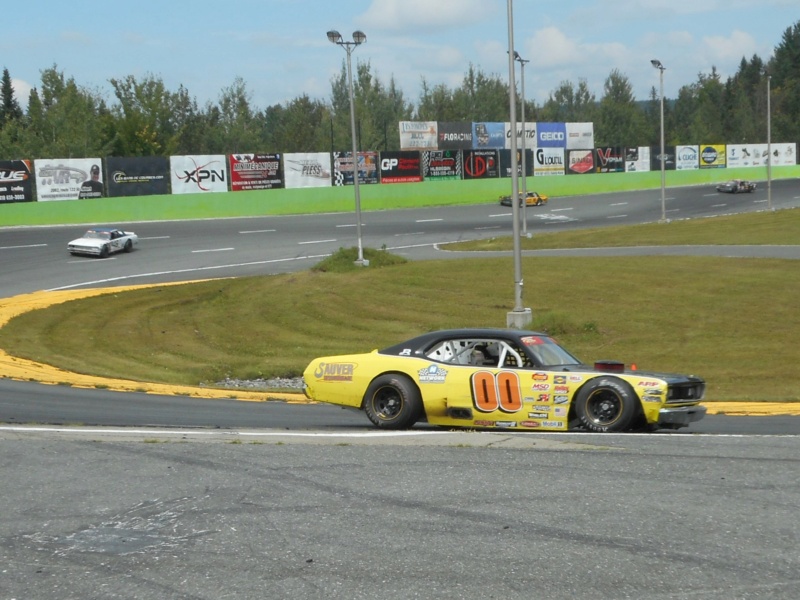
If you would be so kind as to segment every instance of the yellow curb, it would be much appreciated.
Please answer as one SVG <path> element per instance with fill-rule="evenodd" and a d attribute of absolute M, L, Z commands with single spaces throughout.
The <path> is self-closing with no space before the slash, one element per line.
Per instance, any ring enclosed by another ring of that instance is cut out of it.
<path fill-rule="evenodd" d="M 12 356 L 0 348 L 0 377 L 56 385 L 65 385 L 84 388 L 98 388 L 127 392 L 143 392 L 162 395 L 177 395 L 211 399 L 233 399 L 259 402 L 277 400 L 294 403 L 314 403 L 299 393 L 282 393 L 229 390 L 196 386 L 180 386 L 100 377 L 69 372 L 56 367 Z M 152 287 L 189 284 L 195 281 L 77 290 L 40 291 L 8 298 L 0 299 L 0 327 L 4 326 L 10 319 L 22 313 L 77 299 Z M 708 414 L 740 415 L 800 415 L 800 403 L 760 402 L 705 402 Z"/>
<path fill-rule="evenodd" d="M 0 348 L 0 377 L 24 381 L 33 381 L 45 384 L 62 385 L 84 388 L 97 388 L 128 392 L 142 392 L 163 395 L 177 395 L 211 399 L 232 399 L 261 402 L 271 400 L 278 400 L 295 403 L 312 403 L 301 393 L 282 393 L 230 390 L 192 386 L 180 386 L 101 377 L 70 372 L 52 366 L 12 356 Z M 151 287 L 170 285 L 182 285 L 182 283 L 131 286 L 82 290 L 40 291 L 8 298 L 0 299 L 0 328 L 12 318 L 26 312 L 78 299 Z"/>

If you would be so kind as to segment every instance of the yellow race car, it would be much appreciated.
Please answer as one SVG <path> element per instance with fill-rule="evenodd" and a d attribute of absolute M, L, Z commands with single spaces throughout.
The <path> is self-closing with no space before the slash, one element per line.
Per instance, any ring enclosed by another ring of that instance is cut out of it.
<path fill-rule="evenodd" d="M 590 365 L 584 364 L 545 333 L 507 329 L 460 329 L 431 332 L 381 350 L 363 354 L 332 356 L 313 359 L 304 372 L 304 393 L 311 400 L 363 410 L 372 423 L 383 429 L 409 428 L 422 419 L 437 427 L 496 428 L 523 430 L 560 430 L 581 429 L 599 432 L 614 432 L 632 430 L 678 429 L 703 418 L 707 410 L 700 403 L 704 395 L 706 381 L 695 376 L 641 372 L 614 361 L 603 361 Z"/>
<path fill-rule="evenodd" d="M 539 206 L 547 204 L 549 197 L 546 195 L 531 191 L 526 193 L 526 206 Z M 512 206 L 511 195 L 510 195 L 500 197 L 500 205 L 505 206 Z M 519 197 L 520 199 L 519 206 L 522 206 L 522 194 L 520 191 Z"/>

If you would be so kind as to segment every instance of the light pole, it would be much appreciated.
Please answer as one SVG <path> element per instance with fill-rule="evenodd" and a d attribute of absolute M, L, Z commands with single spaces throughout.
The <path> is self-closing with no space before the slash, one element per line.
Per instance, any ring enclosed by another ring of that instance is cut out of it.
<path fill-rule="evenodd" d="M 771 192 L 771 184 L 772 180 L 771 173 L 772 156 L 771 141 L 771 108 L 770 104 L 771 88 L 771 75 L 767 75 L 767 143 L 768 147 L 767 168 L 767 181 L 768 203 L 768 209 L 772 211 Z"/>
<path fill-rule="evenodd" d="M 521 64 L 521 95 L 522 99 L 521 108 L 522 133 L 521 152 L 522 188 L 522 196 L 523 200 L 522 207 L 522 235 L 525 237 L 530 237 L 527 231 L 527 220 L 526 216 L 527 196 L 526 148 L 526 130 L 525 107 L 525 86 L 524 69 L 529 60 L 522 59 L 518 52 L 514 50 L 514 59 Z"/>
<path fill-rule="evenodd" d="M 523 282 L 522 278 L 520 233 L 519 222 L 519 199 L 516 124 L 516 111 L 515 56 L 513 34 L 513 11 L 512 0 L 507 0 L 508 34 L 509 101 L 511 136 L 512 201 L 512 220 L 515 290 L 515 301 L 513 310 L 507 313 L 507 324 L 508 328 L 524 329 L 532 320 L 532 313 L 530 308 L 523 308 L 522 303 Z"/>
<path fill-rule="evenodd" d="M 351 57 L 352 51 L 361 44 L 366 42 L 366 35 L 360 30 L 353 31 L 353 41 L 345 41 L 337 30 L 329 30 L 326 35 L 329 41 L 342 47 L 346 51 L 347 57 L 348 92 L 349 94 L 352 148 L 353 182 L 354 187 L 358 256 L 355 264 L 362 266 L 369 266 L 369 261 L 365 260 L 363 254 L 361 223 L 361 209 L 358 166 L 358 162 L 355 113 L 354 102 Z"/>
<path fill-rule="evenodd" d="M 660 80 L 660 150 L 661 186 L 661 201 L 662 209 L 661 222 L 666 222 L 665 197 L 665 166 L 666 158 L 665 154 L 664 123 L 664 93 L 663 80 L 665 67 L 659 60 L 654 59 L 650 61 L 652 65 L 659 70 Z"/>

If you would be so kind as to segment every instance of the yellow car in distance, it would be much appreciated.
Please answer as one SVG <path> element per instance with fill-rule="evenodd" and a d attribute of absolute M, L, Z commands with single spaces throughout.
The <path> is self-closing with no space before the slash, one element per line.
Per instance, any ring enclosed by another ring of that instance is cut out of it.
<path fill-rule="evenodd" d="M 537 206 L 546 205 L 549 199 L 549 196 L 530 191 L 526 193 L 526 206 Z M 505 206 L 512 206 L 511 195 L 510 195 L 500 197 L 500 205 Z M 521 191 L 519 195 L 520 199 L 519 205 L 522 206 L 522 195 Z"/>
<path fill-rule="evenodd" d="M 682 428 L 704 417 L 707 409 L 700 404 L 705 392 L 705 382 L 701 377 L 636 371 L 614 361 L 601 361 L 591 365 L 584 364 L 545 333 L 507 329 L 458 329 L 431 332 L 383 349 L 361 354 L 320 357 L 310 362 L 303 375 L 305 395 L 311 400 L 362 410 L 374 425 L 383 429 L 408 428 L 423 420 L 435 426 L 489 429 L 542 430 L 564 431 L 578 429 L 600 432 L 611 432 Z"/>

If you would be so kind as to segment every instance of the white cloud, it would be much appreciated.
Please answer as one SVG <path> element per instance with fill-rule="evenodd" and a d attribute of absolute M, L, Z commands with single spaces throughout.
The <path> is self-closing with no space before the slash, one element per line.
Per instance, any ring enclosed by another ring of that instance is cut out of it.
<path fill-rule="evenodd" d="M 713 58 L 728 63 L 732 61 L 737 63 L 744 57 L 748 58 L 757 52 L 758 46 L 754 38 L 748 33 L 736 30 L 732 32 L 730 36 L 708 36 L 703 38 L 703 43 L 706 49 Z"/>
<path fill-rule="evenodd" d="M 374 0 L 369 8 L 357 21 L 363 25 L 389 31 L 416 33 L 424 31 L 435 32 L 447 29 L 455 29 L 466 25 L 479 23 L 488 18 L 499 8 L 500 4 L 497 0 Z"/>

